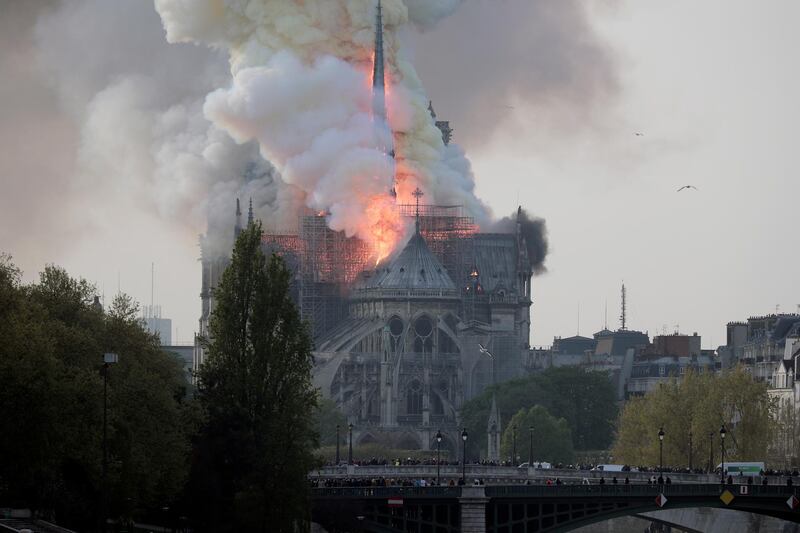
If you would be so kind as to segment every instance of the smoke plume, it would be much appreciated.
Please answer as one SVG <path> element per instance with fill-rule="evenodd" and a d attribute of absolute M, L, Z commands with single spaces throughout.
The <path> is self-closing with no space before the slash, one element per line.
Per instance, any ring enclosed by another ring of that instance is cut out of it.
<path fill-rule="evenodd" d="M 328 213 L 328 226 L 373 242 L 388 239 L 396 243 L 403 232 L 391 218 L 389 193 L 397 177 L 396 191 L 400 202 L 411 203 L 411 192 L 419 185 L 429 202 L 462 204 L 481 225 L 489 221 L 489 209 L 474 195 L 474 179 L 461 149 L 445 146 L 428 110 L 428 98 L 397 34 L 406 27 L 430 27 L 459 4 L 452 0 L 383 1 L 388 119 L 394 139 L 387 139 L 390 130 L 376 125 L 372 107 L 371 75 L 377 1 L 371 0 L 267 0 L 245 3 L 213 1 L 155 0 L 170 42 L 202 43 L 228 51 L 233 82 L 208 94 L 204 107 L 205 116 L 240 143 L 257 140 L 263 157 L 275 164 L 285 182 L 303 191 L 307 207 Z M 385 146 L 394 146 L 396 157 L 392 158 Z"/>
<path fill-rule="evenodd" d="M 546 222 L 544 219 L 531 215 L 525 209 L 520 208 L 518 212 L 511 216 L 502 218 L 493 223 L 491 227 L 491 231 L 511 233 L 515 231 L 517 223 L 527 246 L 527 252 L 534 274 L 544 274 L 547 270 L 545 263 L 549 246 Z"/>
<path fill-rule="evenodd" d="M 591 23 L 589 10 L 613 8 L 613 2 L 585 2 L 578 0 L 469 0 L 434 30 L 415 37 L 415 43 L 420 52 L 415 56 L 415 63 L 438 111 L 452 121 L 459 141 L 471 151 L 484 147 L 497 130 L 523 130 L 527 152 L 531 151 L 530 138 L 538 132 L 540 144 L 552 149 L 552 138 L 573 137 L 582 130 L 591 130 L 606 119 L 616 106 L 621 87 L 615 50 L 597 32 Z"/>

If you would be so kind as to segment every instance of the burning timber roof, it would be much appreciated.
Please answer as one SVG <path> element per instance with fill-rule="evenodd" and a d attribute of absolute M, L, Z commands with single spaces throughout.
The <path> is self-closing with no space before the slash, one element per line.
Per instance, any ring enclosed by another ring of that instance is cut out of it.
<path fill-rule="evenodd" d="M 407 291 L 440 291 L 443 296 L 457 296 L 456 287 L 446 270 L 430 250 L 421 234 L 417 231 L 411 238 L 401 252 L 388 266 L 377 268 L 372 275 L 363 279 L 356 289 L 356 293 L 363 292 L 400 290 Z"/>

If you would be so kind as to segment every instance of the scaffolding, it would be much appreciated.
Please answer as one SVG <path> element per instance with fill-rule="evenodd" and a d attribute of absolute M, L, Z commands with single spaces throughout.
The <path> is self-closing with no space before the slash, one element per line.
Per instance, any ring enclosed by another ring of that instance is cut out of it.
<path fill-rule="evenodd" d="M 313 337 L 317 338 L 332 328 L 347 315 L 347 295 L 351 286 L 362 272 L 370 268 L 374 253 L 368 244 L 356 237 L 347 237 L 344 232 L 331 230 L 328 226 L 326 214 L 306 212 L 300 215 L 298 233 L 266 233 L 261 240 L 266 249 L 283 256 L 294 273 L 295 287 L 292 292 L 303 319 L 309 321 Z M 463 285 L 462 281 L 467 279 L 471 267 L 472 247 L 472 236 L 478 231 L 473 218 L 465 215 L 461 206 L 419 205 L 420 231 L 432 252 L 436 255 L 457 285 Z M 396 207 L 402 217 L 415 218 L 417 205 L 401 204 Z"/>
<path fill-rule="evenodd" d="M 462 206 L 419 205 L 420 220 L 420 232 L 424 238 L 429 248 L 437 257 L 448 272 L 452 280 L 460 287 L 467 278 L 472 267 L 471 261 L 473 244 L 472 237 L 478 230 L 473 218 L 465 215 Z M 416 204 L 402 204 L 398 206 L 402 217 L 414 218 L 417 208 Z"/>

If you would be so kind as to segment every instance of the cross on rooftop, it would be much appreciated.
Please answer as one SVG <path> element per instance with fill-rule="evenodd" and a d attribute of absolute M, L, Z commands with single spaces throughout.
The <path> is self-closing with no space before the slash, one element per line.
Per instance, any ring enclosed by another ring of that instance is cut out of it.
<path fill-rule="evenodd" d="M 420 198 L 424 195 L 423 191 L 417 186 L 412 193 L 416 200 L 416 211 L 415 215 L 416 223 L 416 232 L 419 233 L 420 228 L 419 215 L 420 217 L 419 206 Z"/>

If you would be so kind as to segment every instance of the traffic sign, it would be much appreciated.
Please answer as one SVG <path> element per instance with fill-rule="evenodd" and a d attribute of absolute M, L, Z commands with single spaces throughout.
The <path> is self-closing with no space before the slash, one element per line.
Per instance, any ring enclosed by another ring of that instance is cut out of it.
<path fill-rule="evenodd" d="M 746 485 L 740 485 L 739 488 L 739 494 L 742 495 L 748 495 L 749 493 L 749 487 Z"/>
<path fill-rule="evenodd" d="M 402 507 L 404 502 L 402 498 L 389 498 L 388 501 L 388 506 L 391 507 Z"/>
<path fill-rule="evenodd" d="M 666 495 L 665 497 L 663 493 L 661 494 L 660 494 L 655 498 L 655 502 L 658 507 L 664 507 L 668 500 L 667 501 Z"/>
<path fill-rule="evenodd" d="M 735 496 L 730 491 L 726 489 L 721 495 L 720 498 L 726 505 L 728 505 L 734 500 Z"/>
<path fill-rule="evenodd" d="M 793 495 L 792 494 L 786 502 L 790 509 L 795 510 L 800 506 L 800 500 L 795 496 Z"/>

